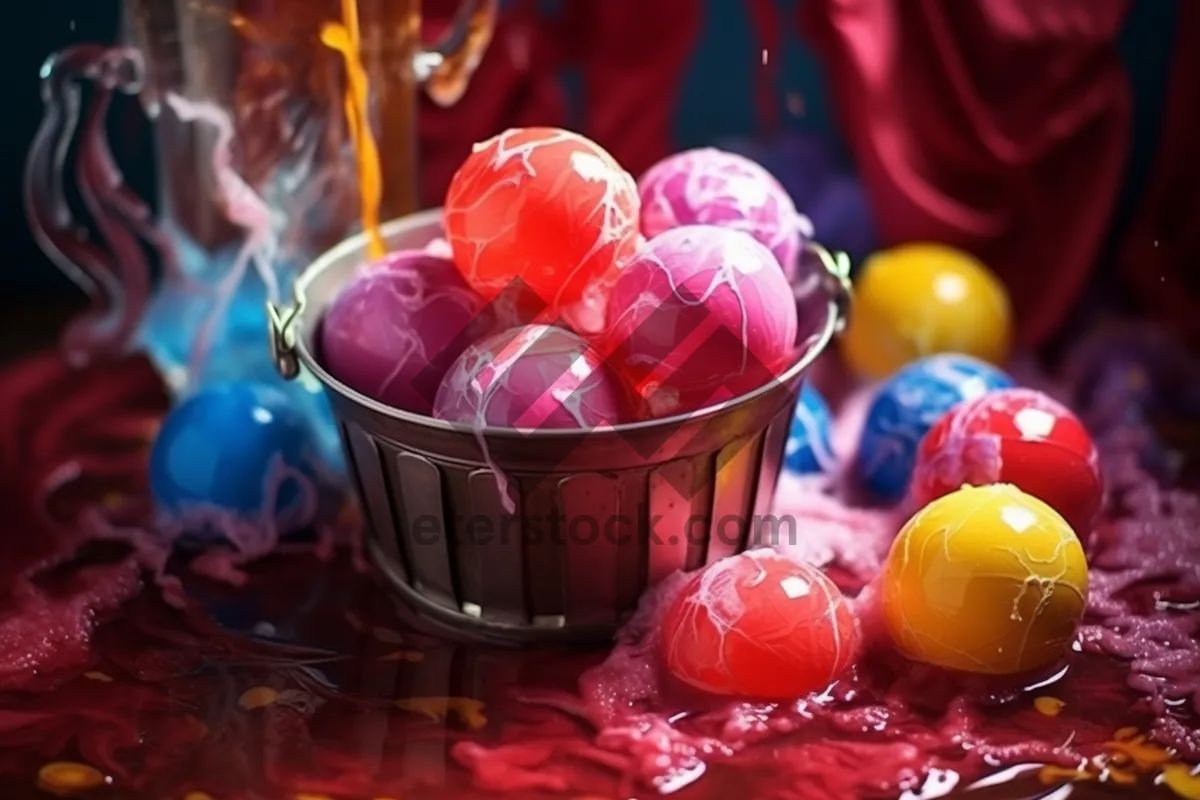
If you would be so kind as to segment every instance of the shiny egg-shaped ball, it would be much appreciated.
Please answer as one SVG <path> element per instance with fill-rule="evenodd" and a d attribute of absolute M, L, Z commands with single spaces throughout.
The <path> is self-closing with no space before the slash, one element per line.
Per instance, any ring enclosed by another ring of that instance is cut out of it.
<path fill-rule="evenodd" d="M 919 444 L 924 436 L 945 413 L 961 402 L 981 397 L 988 392 L 1014 386 L 1012 379 L 1000 370 L 979 360 L 965 356 L 948 354 L 929 357 L 904 367 L 881 385 L 869 405 L 859 444 L 855 467 L 859 482 L 881 501 L 892 502 L 900 500 L 908 490 Z"/>
<path fill-rule="evenodd" d="M 877 581 L 883 619 L 897 650 L 913 660 L 957 671 L 988 674 L 1018 674 L 1049 665 L 1065 654 L 1072 642 L 1085 610 L 1088 590 L 1088 570 L 1083 548 L 1068 522 L 1046 503 L 1006 483 L 963 488 L 935 500 L 914 515 L 899 532 Z"/>
<path fill-rule="evenodd" d="M 973 356 L 993 364 L 1004 364 L 1009 354 L 1011 334 L 1011 308 L 1006 289 L 997 277 L 970 254 L 939 244 L 915 243 L 900 246 L 874 254 L 863 265 L 854 283 L 855 303 L 850 322 L 840 341 L 841 352 L 852 371 L 867 379 L 881 379 L 914 360 L 934 354 L 951 352 Z"/>
<path fill-rule="evenodd" d="M 858 626 L 844 595 L 819 569 L 767 549 L 757 549 L 717 561 L 692 576 L 668 610 L 662 622 L 662 654 L 669 671 L 682 682 L 708 693 L 777 700 L 792 699 L 826 687 L 855 660 L 859 644 Z"/>
<path fill-rule="evenodd" d="M 797 318 L 794 294 L 774 257 L 767 248 L 746 233 L 726 228 L 699 225 L 674 228 L 648 241 L 623 268 L 610 296 L 605 351 L 613 354 L 611 361 L 636 391 L 649 417 L 660 417 L 692 411 L 745 393 L 769 382 L 794 361 Z"/>
<path fill-rule="evenodd" d="M 651 167 L 638 181 L 641 204 L 641 231 L 649 239 L 675 227 L 698 224 L 716 225 L 746 232 L 770 249 L 788 276 L 794 276 L 803 236 L 812 234 L 810 222 L 798 213 L 792 199 L 777 179 L 758 163 L 741 155 L 712 148 L 699 148 L 671 155 Z"/>
<path fill-rule="evenodd" d="M 1054 507 L 1081 536 L 1090 532 L 1099 514 L 1103 498 L 1103 488 L 1097 451 L 1092 439 L 1079 419 L 1060 403 L 1036 390 L 1016 388 L 993 392 L 956 406 L 939 420 L 920 442 L 911 489 L 913 500 L 922 505 L 968 484 L 1008 483 L 1013 485 Z"/>
<path fill-rule="evenodd" d="M 798 475 L 817 474 L 827 474 L 835 470 L 836 460 L 832 446 L 832 415 L 828 404 L 815 387 L 805 381 L 795 409 L 786 445 L 784 466 L 789 471 Z"/>
<path fill-rule="evenodd" d="M 452 261 L 420 251 L 400 251 L 368 266 L 343 289 L 325 314 L 321 328 L 321 361 L 333 376 L 356 391 L 392 407 L 429 415 L 441 381 L 450 366 L 467 346 L 492 331 L 491 314 L 480 296 L 468 287 Z"/>
<path fill-rule="evenodd" d="M 433 410 L 434 418 L 477 426 L 534 429 L 589 429 L 619 423 L 629 403 L 625 388 L 583 339 L 571 331 L 553 326 L 531 325 L 500 332 L 468 347 L 449 370 L 438 393 Z"/>
<path fill-rule="evenodd" d="M 633 253 L 636 245 L 640 204 L 635 181 L 603 148 L 580 134 L 556 128 L 513 128 L 477 145 L 453 177 L 446 196 L 443 215 L 445 230 L 456 264 L 469 284 L 489 301 L 519 284 L 536 295 L 554 313 L 582 301 L 615 278 L 615 266 Z"/>
<path fill-rule="evenodd" d="M 261 383 L 239 382 L 208 388 L 186 399 L 164 418 L 150 451 L 149 470 L 150 490 L 160 512 L 170 517 L 185 517 L 213 512 L 254 519 L 284 511 L 298 496 L 295 480 L 282 480 L 286 474 L 312 477 L 313 438 L 305 420 L 282 391 Z"/>

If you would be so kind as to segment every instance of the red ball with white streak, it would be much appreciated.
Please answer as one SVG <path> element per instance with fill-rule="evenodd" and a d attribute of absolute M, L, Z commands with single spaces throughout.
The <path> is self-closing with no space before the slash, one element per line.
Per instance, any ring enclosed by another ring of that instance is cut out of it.
<path fill-rule="evenodd" d="M 919 446 L 911 490 L 913 499 L 922 506 L 967 484 L 977 486 L 995 483 L 1009 483 L 1047 503 L 1064 517 L 1080 537 L 1088 534 L 1095 524 L 1103 501 L 1103 485 L 1095 444 L 1080 420 L 1063 405 L 1036 390 L 1018 388 L 995 391 L 954 407 L 929 430 Z"/>
<path fill-rule="evenodd" d="M 791 699 L 825 688 L 856 659 L 860 633 L 849 605 L 837 586 L 817 568 L 768 549 L 756 549 L 715 562 L 691 577 L 667 612 L 662 623 L 662 655 L 670 672 L 681 681 L 705 692 L 773 700 Z"/>
<path fill-rule="evenodd" d="M 564 313 L 575 327 L 594 333 L 602 323 L 605 297 L 617 274 L 617 264 L 632 255 L 637 245 L 640 201 L 634 179 L 602 147 L 575 132 L 554 128 L 512 128 L 476 146 L 457 171 L 447 191 L 444 208 L 444 227 L 454 260 L 468 283 L 488 300 L 497 299 L 523 307 L 533 304 L 534 294 L 549 308 L 546 320 Z M 523 290 L 515 290 L 518 277 L 523 283 Z"/>

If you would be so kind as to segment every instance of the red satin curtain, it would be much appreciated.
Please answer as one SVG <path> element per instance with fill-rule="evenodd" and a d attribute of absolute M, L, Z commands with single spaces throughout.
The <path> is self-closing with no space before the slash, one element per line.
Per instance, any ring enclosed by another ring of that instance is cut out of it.
<path fill-rule="evenodd" d="M 462 103 L 451 109 L 440 109 L 426 102 L 420 110 L 423 198 L 427 204 L 438 204 L 451 177 L 476 140 L 512 126 L 570 124 L 570 107 L 557 71 L 565 66 L 577 68 L 581 79 L 582 118 L 577 126 L 601 143 L 633 174 L 639 174 L 673 149 L 672 136 L 680 87 L 702 24 L 701 0 L 561 0 L 562 15 L 552 20 L 539 12 L 537 0 L 517 0 L 501 15 L 494 38 Z M 459 5 L 459 0 L 425 0 L 426 37 L 434 38 Z"/>
<path fill-rule="evenodd" d="M 486 52 L 463 100 L 449 109 L 440 108 L 426 99 L 419 108 L 421 201 L 428 206 L 441 205 L 445 190 L 458 166 L 469 153 L 473 144 L 508 127 L 534 125 L 562 125 L 566 122 L 568 106 L 554 71 L 556 58 L 533 3 L 521 2 L 501 16 L 491 44 Z M 427 0 L 423 3 L 424 35 L 427 41 L 437 40 L 461 4 L 461 0 Z"/>
<path fill-rule="evenodd" d="M 1120 189 L 1130 138 L 1131 92 L 1115 44 L 1129 0 L 802 0 L 802 30 L 823 59 L 845 137 L 854 151 L 885 243 L 938 239 L 972 252 L 998 272 L 1011 289 L 1022 345 L 1036 345 L 1053 333 L 1079 295 L 1099 254 Z"/>
<path fill-rule="evenodd" d="M 1103 256 L 1130 146 L 1131 92 L 1116 42 L 1131 0 L 798 0 L 802 35 L 821 60 L 843 136 L 854 154 L 884 243 L 929 239 L 944 241 L 976 254 L 1005 279 L 1014 300 L 1020 344 L 1037 346 L 1058 330 Z M 426 104 L 420 112 L 425 202 L 434 204 L 473 141 L 510 125 L 573 124 L 557 70 L 574 65 L 582 77 L 582 129 L 603 143 L 636 174 L 670 151 L 679 90 L 704 21 L 702 0 L 562 0 L 562 14 L 554 21 L 539 13 L 536 0 L 519 0 L 503 14 L 494 40 L 464 102 L 448 111 Z M 1181 1 L 1176 62 L 1158 164 L 1127 240 L 1117 255 L 1124 276 L 1156 316 L 1170 318 L 1194 337 L 1200 337 L 1200 288 L 1200 161 L 1193 156 L 1200 129 L 1200 2 Z M 744 6 L 759 47 L 773 52 L 781 41 L 784 20 L 774 0 L 748 0 Z M 772 129 L 777 104 L 771 99 L 771 60 L 758 85 L 744 88 L 756 92 L 764 129 Z M 424 0 L 430 37 L 453 12 L 459 0 Z"/>

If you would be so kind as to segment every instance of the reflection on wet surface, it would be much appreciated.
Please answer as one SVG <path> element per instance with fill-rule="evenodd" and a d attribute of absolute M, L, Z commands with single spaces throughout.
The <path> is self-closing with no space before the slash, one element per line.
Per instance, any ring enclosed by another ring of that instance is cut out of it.
<path fill-rule="evenodd" d="M 138 567 L 122 544 L 83 541 L 81 508 L 113 507 L 115 495 L 139 497 L 146 439 L 165 403 L 144 364 L 126 363 L 69 375 L 55 362 L 38 360 L 12 370 L 0 382 L 0 419 L 18 420 L 14 435 L 0 441 L 2 462 L 24 467 L 0 474 L 13 534 L 0 541 L 7 594 L 0 608 L 0 765 L 5 797 L 226 798 L 644 798 L 668 794 L 681 798 L 1004 797 L 1200 797 L 1200 782 L 1162 740 L 1192 746 L 1193 717 L 1195 590 L 1189 570 L 1194 495 L 1156 493 L 1143 483 L 1123 484 L 1118 510 L 1143 514 L 1100 529 L 1100 541 L 1124 536 L 1131 547 L 1107 550 L 1097 586 L 1132 612 L 1127 629 L 1091 625 L 1068 661 L 1018 686 L 960 678 L 877 653 L 821 694 L 785 704 L 716 700 L 675 690 L 659 674 L 650 631 L 631 626 L 614 651 L 504 649 L 456 640 L 416 624 L 344 550 L 323 559 L 305 547 L 252 564 L 241 587 L 189 576 L 178 593 L 167 576 L 191 574 L 176 558 L 155 585 L 137 588 Z M 1152 645 L 1156 662 L 1138 669 L 1101 653 Z M 830 576 L 854 593 L 854 577 L 834 568 Z M 163 599 L 191 598 L 180 608 Z"/>
<path fill-rule="evenodd" d="M 602 652 L 503 650 L 434 638 L 401 617 L 381 589 L 342 560 L 331 564 L 295 555 L 255 566 L 249 586 L 239 590 L 202 581 L 187 588 L 213 616 L 175 611 L 145 593 L 97 634 L 95 660 L 53 692 L 0 698 L 0 764 L 12 797 L 36 796 L 35 784 L 58 794 L 87 789 L 87 797 L 239 797 L 498 797 L 476 783 L 513 787 L 499 793 L 524 797 L 651 797 L 656 793 L 622 779 L 627 762 L 594 746 L 595 732 L 586 721 L 541 699 L 576 695 L 578 674 L 603 659 Z M 1064 677 L 990 704 L 982 729 L 991 741 L 1103 742 L 1107 756 L 1087 771 L 1031 766 L 996 770 L 995 782 L 976 783 L 980 767 L 959 774 L 949 766 L 938 768 L 907 791 L 904 797 L 1102 797 L 1118 787 L 1136 789 L 1136 797 L 1194 797 L 1195 781 L 1182 768 L 1162 772 L 1171 757 L 1139 736 L 1135 694 L 1124 688 L 1121 665 L 1078 655 Z M 843 786 L 836 773 L 871 772 L 870 758 L 894 759 L 884 721 L 859 737 L 817 725 L 711 761 L 702 778 L 677 790 L 680 798 L 744 796 L 752 785 L 755 797 L 825 797 Z M 805 742 L 819 741 L 826 762 L 811 773 L 830 772 L 827 786 L 779 786 L 778 758 L 805 760 Z M 474 751 L 463 742 L 510 749 L 505 767 L 463 769 Z M 931 733 L 952 717 L 935 693 L 922 697 Z M 540 788 L 518 776 L 552 763 Z M 677 723 L 704 729 L 703 708 Z M 950 766 L 957 744 L 948 738 L 943 749 Z M 1183 787 L 1173 793 L 1163 774 Z"/>

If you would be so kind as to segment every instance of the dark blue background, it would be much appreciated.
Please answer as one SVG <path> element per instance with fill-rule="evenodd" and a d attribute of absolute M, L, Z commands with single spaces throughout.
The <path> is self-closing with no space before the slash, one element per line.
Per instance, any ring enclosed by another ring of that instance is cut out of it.
<path fill-rule="evenodd" d="M 0 51 L 0 74 L 4 75 L 5 121 L 0 127 L 0 279 L 4 308 L 76 297 L 75 289 L 42 257 L 26 227 L 21 197 L 21 181 L 24 158 L 42 112 L 36 72 L 51 51 L 75 42 L 112 41 L 116 31 L 119 0 L 26 0 L 9 4 L 5 16 L 6 41 Z M 740 0 L 703 0 L 709 7 L 708 25 L 696 52 L 690 76 L 684 87 L 677 135 L 681 147 L 725 138 L 754 131 L 753 78 L 760 62 Z M 1114 237 L 1128 218 L 1151 167 L 1173 46 L 1172 31 L 1177 0 L 1135 0 L 1122 43 L 1135 91 L 1135 128 L 1122 203 L 1114 223 Z M 801 121 L 782 114 L 792 125 L 828 130 L 831 125 L 819 70 L 792 33 L 781 57 L 784 65 L 780 100 L 790 91 L 804 96 L 806 111 Z M 134 102 L 117 107 L 112 123 L 114 151 L 132 186 L 145 194 L 154 186 L 146 127 Z M 11 331 L 13 311 L 6 311 L 4 331 Z M 780 0 L 781 6 L 792 7 L 797 0 Z"/>

